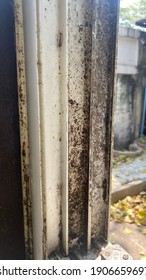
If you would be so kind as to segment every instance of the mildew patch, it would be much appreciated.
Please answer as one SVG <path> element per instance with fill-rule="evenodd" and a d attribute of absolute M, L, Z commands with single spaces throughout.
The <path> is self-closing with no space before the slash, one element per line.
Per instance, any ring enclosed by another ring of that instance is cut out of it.
<path fill-rule="evenodd" d="M 90 82 L 91 66 L 91 43 L 92 31 L 91 27 L 92 15 L 92 0 L 86 1 L 77 0 L 73 1 L 69 1 L 69 32 L 68 51 L 69 55 L 68 60 L 68 77 L 69 75 L 68 88 L 69 126 L 69 179 L 69 248 L 75 247 L 79 250 L 82 248 L 86 248 L 87 236 L 87 221 L 88 211 L 87 207 L 88 203 L 88 183 L 89 141 L 89 113 L 90 91 L 91 86 Z"/>
<path fill-rule="evenodd" d="M 30 173 L 29 150 L 28 136 L 28 132 L 27 109 L 26 91 L 25 78 L 24 46 L 23 35 L 23 24 L 22 5 L 22 1 L 14 0 L 15 18 L 16 45 L 17 67 L 17 74 L 18 92 L 19 112 L 20 132 L 21 154 L 21 169 L 22 183 L 23 201 L 24 223 L 25 246 L 26 259 L 33 259 L 33 254 L 32 233 L 32 217 L 31 200 L 31 196 Z"/>

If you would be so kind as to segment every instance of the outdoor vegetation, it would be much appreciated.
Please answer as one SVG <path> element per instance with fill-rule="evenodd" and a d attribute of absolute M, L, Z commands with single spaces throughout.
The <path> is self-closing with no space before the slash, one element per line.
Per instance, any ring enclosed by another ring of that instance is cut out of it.
<path fill-rule="evenodd" d="M 144 0 L 132 0 L 134 1 L 128 3 L 130 3 L 127 7 L 122 7 L 122 5 L 121 4 L 120 13 L 120 20 L 119 18 L 120 24 L 121 26 L 126 27 L 138 29 L 144 30 L 143 29 L 135 25 L 135 22 L 140 19 L 146 18 L 146 1 Z M 127 2 L 129 1 L 127 0 Z M 122 3 L 122 0 L 121 1 Z"/>

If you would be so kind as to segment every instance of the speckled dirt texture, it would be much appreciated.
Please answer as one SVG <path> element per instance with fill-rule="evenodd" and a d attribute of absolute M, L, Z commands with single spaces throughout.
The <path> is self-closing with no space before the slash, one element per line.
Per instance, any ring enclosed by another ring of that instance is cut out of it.
<path fill-rule="evenodd" d="M 88 194 L 88 186 L 89 140 L 89 115 L 90 107 L 89 109 L 91 82 L 91 71 L 92 27 L 92 0 L 87 1 L 85 0 L 76 0 L 74 1 L 69 1 L 68 12 L 68 22 L 69 26 L 68 33 L 69 38 L 68 45 L 68 80 L 68 91 L 69 121 L 69 175 L 69 247 L 77 247 L 81 249 L 85 246 L 87 238 Z"/>
<path fill-rule="evenodd" d="M 26 92 L 25 75 L 25 66 L 23 38 L 23 24 L 22 5 L 22 1 L 14 0 L 15 22 L 16 44 L 17 68 L 17 75 L 18 95 L 19 117 L 20 133 L 21 155 L 21 172 L 22 182 L 23 204 L 24 226 L 25 248 L 25 255 L 26 259 L 33 259 L 32 238 L 32 222 L 31 195 L 30 172 L 29 150 L 28 135 L 28 131 L 27 108 Z"/>
<path fill-rule="evenodd" d="M 112 0 L 111 1 L 105 0 L 104 1 L 94 0 L 93 2 L 92 35 L 92 61 L 91 84 L 90 115 L 90 148 L 89 171 L 89 212 L 91 225 L 89 225 L 89 229 L 91 238 L 91 245 L 95 244 L 100 236 L 107 239 L 108 225 L 109 202 L 109 198 L 111 175 L 111 156 L 112 134 L 112 124 L 113 100 L 115 69 L 115 55 L 116 45 L 117 23 L 118 8 L 119 4 L 118 1 Z"/>
<path fill-rule="evenodd" d="M 113 103 L 114 81 L 116 37 L 117 27 L 118 1 L 113 0 L 109 2 L 108 0 L 100 1 L 94 0 L 86 1 L 81 0 L 79 1 L 69 1 L 69 32 L 69 38 L 68 47 L 69 57 L 68 72 L 69 78 L 68 85 L 69 97 L 68 101 L 69 105 L 69 248 L 75 247 L 76 250 L 89 249 L 90 245 L 95 243 L 100 236 L 107 238 L 109 201 L 109 193 L 111 166 L 110 167 L 111 157 L 112 119 Z"/>
<path fill-rule="evenodd" d="M 69 241 L 69 252 L 75 251 L 85 254 L 90 245 L 94 245 L 101 236 L 107 239 L 109 203 L 109 196 L 111 169 L 112 119 L 113 105 L 115 57 L 118 5 L 118 0 L 68 0 L 66 3 L 67 40 L 65 47 L 66 54 L 65 61 L 67 69 L 68 107 L 66 119 L 68 119 L 68 187 L 68 209 Z M 31 249 L 31 223 L 27 228 L 28 222 L 31 222 L 31 205 L 28 205 L 31 201 L 29 185 L 29 172 L 24 176 L 29 170 L 29 166 L 24 170 L 27 159 L 23 151 L 28 152 L 28 141 L 23 148 L 25 137 L 27 141 L 27 119 L 22 114 L 25 107 L 25 96 L 21 96 L 21 86 L 24 86 L 23 76 L 24 72 L 21 72 L 21 61 L 18 60 L 19 88 L 20 117 L 22 157 L 22 170 L 23 186 L 24 206 L 26 201 L 27 205 L 24 208 L 25 222 L 25 236 L 30 243 L 28 247 Z M 66 34 L 62 34 L 58 47 L 64 47 L 63 42 Z M 21 32 L 22 24 L 18 18 L 17 24 Z M 50 107 L 41 107 L 46 109 L 40 113 L 44 114 Z M 61 196 L 60 193 L 56 195 L 58 203 Z M 54 194 L 54 189 L 52 188 L 48 195 Z M 52 219 L 54 225 L 56 222 L 53 214 Z M 47 101 L 51 102 L 52 94 Z M 50 46 L 48 44 L 47 55 Z M 54 140 L 51 141 L 55 147 Z M 59 134 L 59 141 L 62 141 Z M 20 0 L 15 0 L 17 4 Z M 47 76 L 49 81 L 51 76 Z M 45 134 L 42 133 L 42 139 Z M 51 129 L 48 134 L 49 138 Z M 52 204 L 54 212 L 54 204 Z M 50 228 L 48 226 L 48 234 Z M 46 13 L 48 8 L 45 8 Z M 25 92 L 25 87 L 22 91 Z M 61 189 L 61 184 L 58 188 Z M 46 219 L 43 223 L 46 224 Z M 17 50 L 19 56 L 19 49 Z"/>

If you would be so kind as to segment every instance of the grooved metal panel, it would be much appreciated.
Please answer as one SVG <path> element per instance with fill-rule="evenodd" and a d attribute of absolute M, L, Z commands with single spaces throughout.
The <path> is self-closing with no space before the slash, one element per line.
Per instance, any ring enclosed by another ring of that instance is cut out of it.
<path fill-rule="evenodd" d="M 86 248 L 87 240 L 88 210 L 88 180 L 89 158 L 89 126 L 90 104 L 91 76 L 91 61 L 92 39 L 92 0 L 87 1 L 85 0 L 76 0 L 74 1 L 68 1 L 68 76 L 68 108 L 69 112 L 68 117 L 68 132 L 69 138 L 68 149 L 69 157 L 68 155 L 69 181 L 69 247 L 72 248 L 77 247 L 81 249 Z"/>
<path fill-rule="evenodd" d="M 37 17 L 37 1 L 33 0 L 32 1 L 24 0 L 23 2 L 22 0 L 23 14 L 24 42 L 24 46 L 25 60 L 24 62 L 26 71 L 26 91 L 28 111 L 28 126 L 29 136 L 30 158 L 30 171 L 32 190 L 32 214 L 33 236 L 33 243 L 34 259 L 43 259 L 46 252 L 46 242 L 45 244 L 45 249 L 43 240 L 44 240 L 46 235 L 44 229 L 44 219 L 42 201 L 43 194 L 42 193 L 42 184 L 41 165 L 41 161 L 40 134 L 40 118 L 39 95 L 38 90 L 39 86 L 38 75 L 38 66 L 39 68 L 37 49 L 37 24 L 38 26 Z M 45 202 L 43 199 L 43 204 L 45 208 Z"/>
<path fill-rule="evenodd" d="M 20 135 L 21 157 L 21 170 L 22 184 L 23 206 L 24 225 L 25 247 L 25 251 L 26 259 L 33 259 L 33 255 L 32 224 L 32 196 L 31 192 L 30 171 L 30 157 L 29 152 L 28 129 L 27 105 L 26 87 L 25 70 L 24 40 L 23 23 L 22 2 L 18 0 L 14 0 L 15 20 L 15 27 L 16 49 L 17 71 L 17 85 L 18 89 L 19 119 Z"/>
<path fill-rule="evenodd" d="M 32 1 L 24 0 L 24 16 L 26 67 L 26 76 L 28 100 L 28 112 L 30 144 L 32 188 L 32 200 L 35 258 L 46 258 L 49 254 L 62 248 L 66 254 L 75 252 L 85 256 L 90 247 L 101 237 L 107 238 L 108 224 L 110 182 L 111 162 L 112 116 L 112 112 L 114 85 L 114 78 L 116 35 L 118 4 L 118 0 L 73 0 L 56 0 Z"/>
<path fill-rule="evenodd" d="M 111 1 L 105 0 L 103 1 L 93 0 L 93 15 L 92 20 L 93 24 L 92 29 L 92 60 L 91 83 L 90 119 L 90 147 L 89 170 L 89 234 L 90 238 L 88 246 L 96 244 L 96 243 L 100 237 L 107 239 L 108 235 L 109 209 L 110 201 L 111 165 L 112 139 L 113 104 L 114 92 L 115 68 L 116 40 L 117 32 L 118 1 L 112 0 Z"/>

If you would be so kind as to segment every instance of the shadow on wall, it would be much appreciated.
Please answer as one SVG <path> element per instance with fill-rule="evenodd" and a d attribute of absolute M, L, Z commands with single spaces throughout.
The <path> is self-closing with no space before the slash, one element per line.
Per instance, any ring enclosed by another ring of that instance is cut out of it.
<path fill-rule="evenodd" d="M 132 143 L 134 138 L 134 109 L 136 84 L 136 80 L 135 76 L 134 78 L 130 75 L 123 75 L 119 74 L 117 78 L 117 89 L 116 100 L 115 121 L 115 149 L 128 149 L 130 143 Z"/>

